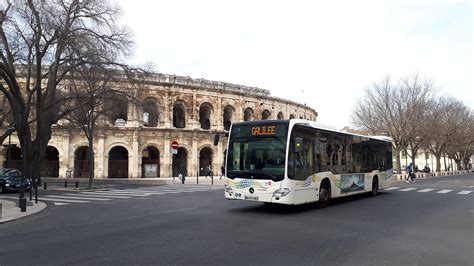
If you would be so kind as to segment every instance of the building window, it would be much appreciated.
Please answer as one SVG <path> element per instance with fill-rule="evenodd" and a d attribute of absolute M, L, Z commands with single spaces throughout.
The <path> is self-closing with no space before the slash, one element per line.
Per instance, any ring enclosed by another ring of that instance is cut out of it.
<path fill-rule="evenodd" d="M 202 129 L 210 129 L 211 125 L 210 118 L 211 118 L 212 106 L 208 103 L 204 103 L 202 104 L 201 104 L 199 112 L 199 120 Z"/>

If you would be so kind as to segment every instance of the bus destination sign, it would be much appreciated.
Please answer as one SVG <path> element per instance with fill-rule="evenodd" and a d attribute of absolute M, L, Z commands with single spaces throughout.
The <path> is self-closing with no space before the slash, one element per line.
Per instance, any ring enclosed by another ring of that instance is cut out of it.
<path fill-rule="evenodd" d="M 266 136 L 275 135 L 276 131 L 276 126 L 255 126 L 257 127 L 252 127 L 252 136 Z"/>

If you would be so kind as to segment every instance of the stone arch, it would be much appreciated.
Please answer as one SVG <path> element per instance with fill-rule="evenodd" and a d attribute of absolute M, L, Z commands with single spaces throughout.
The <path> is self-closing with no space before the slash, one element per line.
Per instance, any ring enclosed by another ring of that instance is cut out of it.
<path fill-rule="evenodd" d="M 21 171 L 23 169 L 22 158 L 22 152 L 21 148 L 17 145 L 18 146 L 11 146 L 5 149 L 4 148 L 5 158 L 4 165 L 3 163 L 4 168 L 13 168 L 17 169 Z"/>
<path fill-rule="evenodd" d="M 126 121 L 128 121 L 128 103 L 127 99 L 123 98 L 119 100 L 115 99 L 114 100 L 107 103 L 106 104 L 107 112 L 107 116 L 109 119 L 111 124 L 117 126 L 124 126 L 126 125 Z"/>
<path fill-rule="evenodd" d="M 262 119 L 260 120 L 267 120 L 271 119 L 271 112 L 267 109 L 266 109 L 262 111 Z"/>
<path fill-rule="evenodd" d="M 289 119 L 295 119 L 295 115 L 294 114 L 290 114 Z"/>
<path fill-rule="evenodd" d="M 178 128 L 185 128 L 186 126 L 186 110 L 184 102 L 180 101 L 178 101 L 174 103 L 173 108 L 173 127 Z"/>
<path fill-rule="evenodd" d="M 233 120 L 233 115 L 235 111 L 235 109 L 230 105 L 228 105 L 224 107 L 223 116 L 223 122 L 224 130 L 230 130 L 231 125 Z"/>
<path fill-rule="evenodd" d="M 128 178 L 129 151 L 124 146 L 118 145 L 111 148 L 108 153 L 108 178 Z"/>
<path fill-rule="evenodd" d="M 178 177 L 180 173 L 181 174 L 188 176 L 188 159 L 189 153 L 187 149 L 183 147 L 179 147 L 178 149 L 178 153 L 174 155 L 173 154 L 172 163 L 172 176 L 174 177 Z"/>
<path fill-rule="evenodd" d="M 280 112 L 282 111 L 278 112 L 277 117 L 278 120 L 283 120 L 284 118 L 284 116 L 282 112 Z"/>
<path fill-rule="evenodd" d="M 160 117 L 158 101 L 156 98 L 152 97 L 147 97 L 143 102 L 143 125 L 147 127 L 156 127 L 160 121 Z"/>
<path fill-rule="evenodd" d="M 199 152 L 199 175 L 201 176 L 205 176 L 209 174 L 208 171 L 208 167 L 210 166 L 212 171 L 213 163 L 213 152 L 212 148 L 208 146 L 204 146 Z"/>
<path fill-rule="evenodd" d="M 46 150 L 45 151 L 44 157 L 40 167 L 40 175 L 43 177 L 59 177 L 59 153 L 58 149 L 53 146 L 47 146 Z"/>
<path fill-rule="evenodd" d="M 89 147 L 87 145 L 83 145 L 76 148 L 74 152 L 74 177 L 77 178 L 86 178 L 88 177 L 88 173 L 90 162 L 87 154 L 88 152 Z"/>
<path fill-rule="evenodd" d="M 146 146 L 142 151 L 142 177 L 160 177 L 160 153 L 159 149 L 153 146 Z"/>
<path fill-rule="evenodd" d="M 253 121 L 254 119 L 254 112 L 252 108 L 248 107 L 244 110 L 244 121 Z"/>
<path fill-rule="evenodd" d="M 207 102 L 205 102 L 201 104 L 199 108 L 199 120 L 202 129 L 210 129 L 211 127 L 211 120 L 213 108 L 211 104 Z"/>

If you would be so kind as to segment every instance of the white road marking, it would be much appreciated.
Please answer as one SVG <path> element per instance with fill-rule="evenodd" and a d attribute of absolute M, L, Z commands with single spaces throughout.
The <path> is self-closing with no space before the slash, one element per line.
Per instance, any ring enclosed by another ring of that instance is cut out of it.
<path fill-rule="evenodd" d="M 450 192 L 453 190 L 441 190 L 437 192 L 435 193 L 438 193 L 445 194 Z"/>
<path fill-rule="evenodd" d="M 124 199 L 129 198 L 131 197 L 115 196 L 109 196 L 90 194 L 82 194 L 84 192 L 81 192 L 81 194 L 68 193 L 65 193 L 61 195 L 68 196 L 77 197 L 86 198 L 84 197 L 96 198 L 99 200 L 103 199 L 107 200 L 118 199 Z"/>
<path fill-rule="evenodd" d="M 404 188 L 406 189 L 402 189 L 398 191 L 405 191 L 403 192 L 415 190 L 417 188 Z"/>
<path fill-rule="evenodd" d="M 474 188 L 474 186 L 470 186 L 467 188 Z"/>
<path fill-rule="evenodd" d="M 56 195 L 48 195 L 48 197 L 60 198 L 71 199 L 85 200 L 100 201 L 108 201 L 112 199 L 98 198 L 88 197 L 85 195 L 83 195 L 87 197 L 82 197 L 83 196 L 79 194 L 79 195 L 72 196 Z"/>
<path fill-rule="evenodd" d="M 103 191 L 105 192 L 100 192 L 101 196 L 102 195 L 106 195 L 119 196 L 131 196 L 144 197 L 149 196 L 149 194 L 141 193 L 121 193 L 109 192 Z M 95 193 L 99 193 L 99 192 L 95 192 Z M 92 193 L 91 191 L 90 193 Z"/>
<path fill-rule="evenodd" d="M 465 195 L 469 194 L 473 191 L 464 190 L 459 192 L 456 194 Z"/>
<path fill-rule="evenodd" d="M 418 192 L 427 192 L 435 190 L 433 189 L 424 189 L 417 191 Z"/>
<path fill-rule="evenodd" d="M 80 192 L 88 195 L 89 195 L 93 197 L 100 197 L 116 199 L 128 199 L 132 197 L 124 196 L 106 195 L 102 194 L 104 193 L 96 192 Z M 75 194 L 64 194 L 67 195 L 77 195 Z"/>
<path fill-rule="evenodd" d="M 56 205 L 60 205 L 59 206 L 65 205 L 69 205 L 69 203 L 54 202 L 53 202 L 55 206 Z"/>
<path fill-rule="evenodd" d="M 88 203 L 91 201 L 75 200 L 69 199 L 53 198 L 47 197 L 43 197 L 39 200 L 44 201 L 48 201 L 61 202 L 78 203 Z"/>
<path fill-rule="evenodd" d="M 384 190 L 386 190 L 386 191 L 399 189 L 401 187 L 391 187 Z"/>

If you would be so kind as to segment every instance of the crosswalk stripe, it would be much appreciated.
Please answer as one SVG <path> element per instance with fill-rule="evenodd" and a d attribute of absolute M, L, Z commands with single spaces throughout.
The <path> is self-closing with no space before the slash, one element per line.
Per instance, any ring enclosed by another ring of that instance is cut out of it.
<path fill-rule="evenodd" d="M 456 194 L 466 195 L 471 193 L 473 191 L 466 190 L 464 190 L 459 192 Z"/>
<path fill-rule="evenodd" d="M 170 191 L 197 190 L 211 190 L 214 188 L 198 187 L 185 187 L 187 188 L 168 189 L 152 189 L 142 190 L 138 189 L 120 190 L 108 190 L 108 192 L 119 193 L 144 193 L 157 192 Z M 219 188 L 217 189 L 221 189 L 223 188 Z"/>
<path fill-rule="evenodd" d="M 173 194 L 185 193 L 196 192 L 201 192 L 210 191 L 208 190 L 183 190 L 179 191 L 166 191 L 160 192 L 162 191 L 156 192 L 147 193 L 147 194 L 152 195 L 156 195 Z"/>
<path fill-rule="evenodd" d="M 60 202 L 77 203 L 89 203 L 90 201 L 77 200 L 67 199 L 55 198 L 43 197 L 39 200 L 44 201 L 49 201 Z"/>
<path fill-rule="evenodd" d="M 437 192 L 435 193 L 438 193 L 445 194 L 450 192 L 453 190 L 441 190 Z"/>
<path fill-rule="evenodd" d="M 417 188 L 404 188 L 406 189 L 401 189 L 398 191 L 405 191 L 403 192 L 415 190 Z"/>
<path fill-rule="evenodd" d="M 89 195 L 95 197 L 100 197 L 116 199 L 128 199 L 132 197 L 124 196 L 106 195 L 102 194 L 104 193 L 96 192 L 80 192 L 86 195 Z M 71 194 L 66 194 L 69 195 L 73 195 Z M 75 193 L 74 195 L 76 195 Z"/>
<path fill-rule="evenodd" d="M 395 190 L 401 188 L 399 187 L 391 187 L 384 190 L 390 191 L 388 190 Z"/>
<path fill-rule="evenodd" d="M 55 206 L 56 205 L 60 205 L 59 206 L 65 205 L 69 205 L 69 203 L 54 202 L 53 202 Z"/>
<path fill-rule="evenodd" d="M 106 195 L 119 196 L 131 196 L 144 197 L 149 196 L 149 194 L 143 193 L 119 193 L 109 192 L 103 191 L 105 192 L 100 192 L 101 196 L 102 195 Z M 99 192 L 95 192 L 98 193 L 99 193 Z"/>
<path fill-rule="evenodd" d="M 83 200 L 100 201 L 109 201 L 110 199 L 101 198 L 83 197 L 79 194 L 74 196 L 56 195 L 49 195 L 49 197 L 69 199 L 78 200 Z"/>
<path fill-rule="evenodd" d="M 105 198 L 106 200 L 117 199 L 126 199 L 131 197 L 115 196 L 109 196 L 90 194 L 82 194 L 83 192 L 79 193 L 81 194 L 65 193 L 61 195 L 76 197 L 79 197 L 83 198 L 87 197 L 100 199 Z"/>
<path fill-rule="evenodd" d="M 120 191 L 116 190 L 111 192 L 106 191 L 102 192 L 108 194 L 121 195 L 127 195 L 146 194 L 154 194 L 158 193 L 160 194 L 173 193 L 192 192 L 197 191 L 195 192 L 205 191 L 209 191 L 209 189 L 180 189 L 178 190 L 164 190 L 144 191 L 136 191 L 138 192 L 132 191 Z"/>
<path fill-rule="evenodd" d="M 423 189 L 421 190 L 416 191 L 418 192 L 427 192 L 435 190 L 433 189 Z"/>

